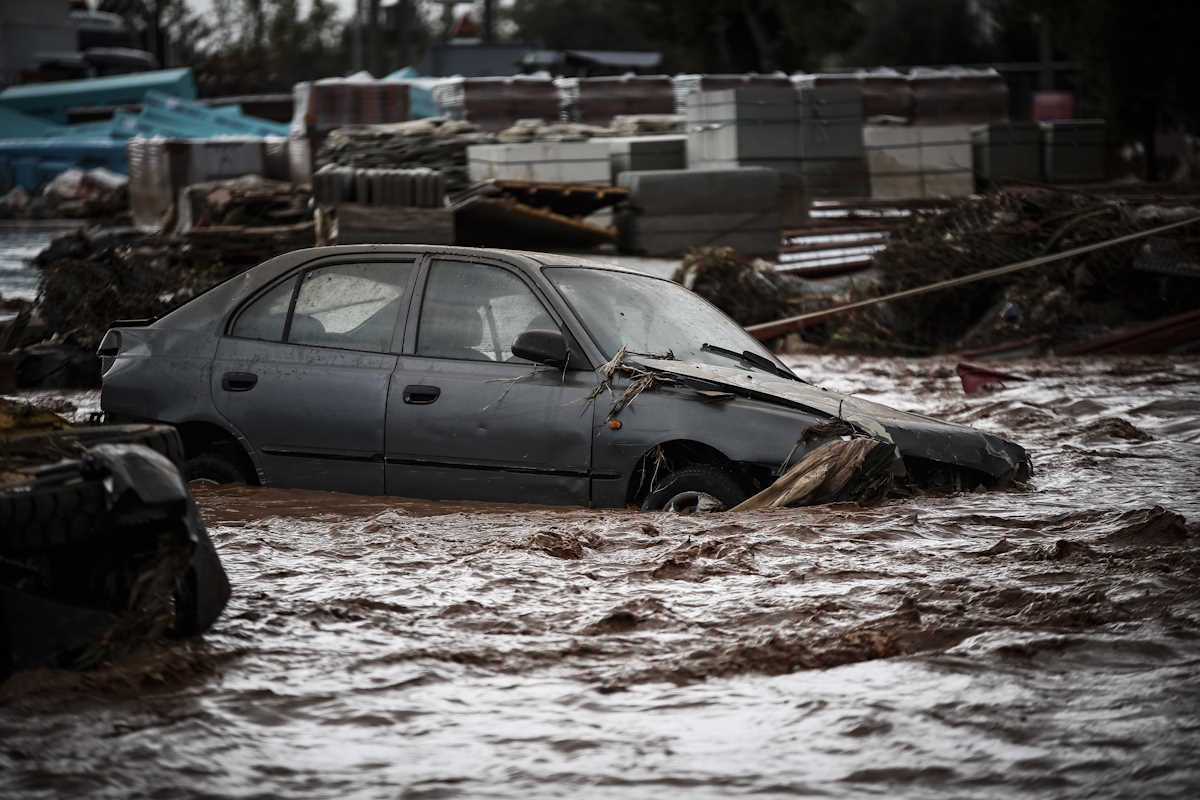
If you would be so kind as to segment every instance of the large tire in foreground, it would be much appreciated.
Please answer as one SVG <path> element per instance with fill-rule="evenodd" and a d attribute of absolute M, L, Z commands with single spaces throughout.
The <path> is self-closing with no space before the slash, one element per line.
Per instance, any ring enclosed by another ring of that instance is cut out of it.
<path fill-rule="evenodd" d="M 691 493 L 710 496 L 720 502 L 726 510 L 742 502 L 748 496 L 740 481 L 730 470 L 715 465 L 697 464 L 674 470 L 654 485 L 642 504 L 642 511 L 654 511 L 668 508 L 673 499 Z"/>
<path fill-rule="evenodd" d="M 0 490 L 0 554 L 17 555 L 53 549 L 87 540 L 108 528 L 106 513 L 107 492 L 101 476 L 86 476 L 80 462 L 72 462 L 61 466 L 61 481 L 36 481 L 24 486 Z"/>

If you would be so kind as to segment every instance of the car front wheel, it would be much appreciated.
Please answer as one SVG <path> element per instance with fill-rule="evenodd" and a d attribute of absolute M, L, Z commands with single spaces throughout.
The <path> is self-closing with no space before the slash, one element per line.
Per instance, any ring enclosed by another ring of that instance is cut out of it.
<path fill-rule="evenodd" d="M 685 512 L 726 510 L 737 505 L 747 498 L 747 493 L 735 476 L 727 469 L 711 465 L 690 465 L 673 471 L 654 485 L 641 506 L 643 511 L 672 510 Z"/>

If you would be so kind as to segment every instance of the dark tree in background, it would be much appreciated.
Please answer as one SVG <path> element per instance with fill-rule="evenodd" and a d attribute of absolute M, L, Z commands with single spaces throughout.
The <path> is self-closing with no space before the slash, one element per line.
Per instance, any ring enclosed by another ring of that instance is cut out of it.
<path fill-rule="evenodd" d="M 1061 0 L 1054 3 L 1012 2 L 1047 15 L 1053 28 L 1055 44 L 1071 59 L 1079 61 L 1086 77 L 1090 100 L 1124 140 L 1140 140 L 1144 151 L 1148 180 L 1158 179 L 1156 131 L 1181 128 L 1194 133 L 1200 120 L 1200 87 L 1197 83 L 1195 64 L 1196 45 L 1200 37 L 1200 4 L 1189 0 Z"/>
<path fill-rule="evenodd" d="M 518 0 L 510 13 L 520 39 L 539 43 L 548 48 L 569 49 L 654 50 L 663 53 L 665 72 L 766 72 L 818 66 L 823 59 L 848 47 L 859 36 L 861 19 L 852 0 L 711 0 L 703 3 L 692 0 Z"/>

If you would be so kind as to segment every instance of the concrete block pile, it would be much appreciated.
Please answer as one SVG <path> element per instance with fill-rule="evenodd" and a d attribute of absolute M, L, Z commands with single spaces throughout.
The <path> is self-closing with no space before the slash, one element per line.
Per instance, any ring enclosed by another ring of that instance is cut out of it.
<path fill-rule="evenodd" d="M 612 179 L 615 184 L 622 172 L 632 171 L 679 170 L 687 168 L 687 137 L 683 135 L 648 136 L 613 137 L 597 140 L 609 147 Z"/>
<path fill-rule="evenodd" d="M 1042 148 L 1042 170 L 1044 180 L 1054 183 L 1066 183 L 1104 180 L 1106 173 L 1106 123 L 1098 119 L 1082 119 L 1040 123 Z"/>
<path fill-rule="evenodd" d="M 617 216 L 618 244 L 623 251 L 655 256 L 680 254 L 693 246 L 730 246 L 744 255 L 776 255 L 781 238 L 778 202 L 780 176 L 777 171 L 762 167 L 701 170 L 629 171 L 619 175 L 619 184 L 629 191 L 627 207 Z"/>
<path fill-rule="evenodd" d="M 398 206 L 440 208 L 445 205 L 446 181 L 439 171 L 426 168 L 401 169 L 357 168 L 326 165 L 313 174 L 313 196 L 318 205 L 334 206 L 346 203 L 356 203 L 372 206 Z"/>
<path fill-rule="evenodd" d="M 864 138 L 872 198 L 887 200 L 964 196 L 974 192 L 974 173 L 972 151 L 971 128 L 965 125 L 905 126 L 864 126 Z"/>
<path fill-rule="evenodd" d="M 611 182 L 610 152 L 608 146 L 601 141 L 583 142 L 539 142 L 475 145 L 468 148 L 468 175 L 472 182 L 495 180 L 513 180 L 564 183 L 607 184 Z"/>
<path fill-rule="evenodd" d="M 975 174 L 982 181 L 1027 180 L 1041 180 L 1041 132 L 1037 123 L 1028 122 L 1024 123 L 997 123 L 971 128 L 972 151 Z"/>
<path fill-rule="evenodd" d="M 794 89 L 789 87 L 741 88 L 693 94 L 688 102 L 688 166 L 700 169 L 727 169 L 732 167 L 763 166 L 798 177 L 804 192 L 811 197 L 857 197 L 869 192 L 862 137 L 863 120 L 861 91 L 852 87 Z"/>

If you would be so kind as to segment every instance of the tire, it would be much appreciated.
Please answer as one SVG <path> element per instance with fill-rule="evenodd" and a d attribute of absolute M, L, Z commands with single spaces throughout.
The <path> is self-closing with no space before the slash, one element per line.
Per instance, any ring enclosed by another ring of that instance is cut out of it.
<path fill-rule="evenodd" d="M 85 449 L 94 445 L 111 443 L 134 444 L 145 446 L 168 458 L 182 471 L 185 466 L 184 447 L 177 431 L 173 426 L 157 424 L 122 424 L 68 428 L 53 432 L 19 437 L 17 441 L 32 443 L 40 439 L 51 439 L 56 442 L 76 442 Z"/>
<path fill-rule="evenodd" d="M 40 485 L 36 482 L 14 489 L 0 490 L 0 549 L 0 553 L 16 555 L 45 551 L 84 541 L 108 530 L 107 491 L 101 477 L 84 475 L 81 463 L 76 462 L 74 467 L 78 472 L 78 479 L 50 485 Z"/>
<path fill-rule="evenodd" d="M 731 508 L 745 500 L 748 494 L 734 474 L 727 469 L 713 465 L 698 464 L 683 467 L 673 471 L 656 487 L 647 495 L 641 507 L 642 511 L 654 511 L 666 509 L 674 497 L 687 493 L 696 493 L 713 497 L 722 503 L 726 509 Z"/>
<path fill-rule="evenodd" d="M 248 480 L 241 470 L 235 463 L 218 453 L 209 451 L 187 460 L 184 473 L 188 482 L 197 482 L 219 484 L 247 484 Z"/>

